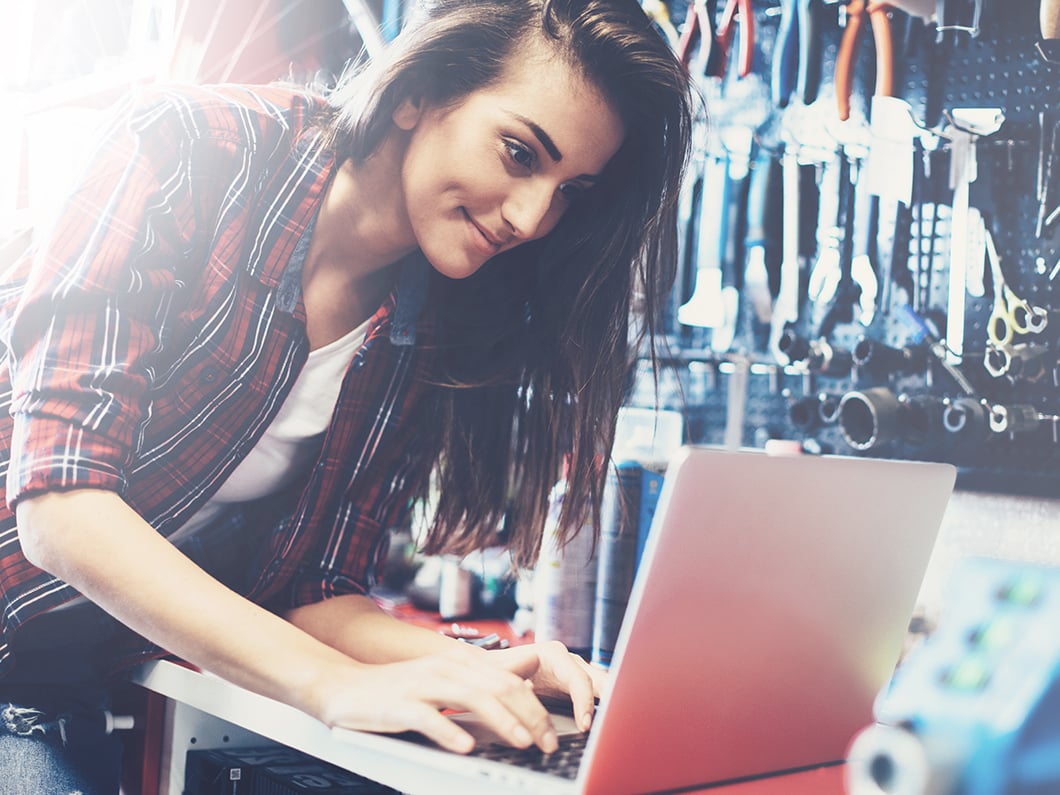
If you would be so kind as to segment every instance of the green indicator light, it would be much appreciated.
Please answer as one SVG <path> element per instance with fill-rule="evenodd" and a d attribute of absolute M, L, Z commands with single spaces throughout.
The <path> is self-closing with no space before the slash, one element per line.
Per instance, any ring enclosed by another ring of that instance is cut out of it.
<path fill-rule="evenodd" d="M 1029 606 L 1038 602 L 1042 598 L 1043 585 L 1040 579 L 1033 577 L 1023 577 L 1012 582 L 1000 589 L 999 596 L 1002 600 L 1016 605 Z"/>
<path fill-rule="evenodd" d="M 968 658 L 958 664 L 944 673 L 942 678 L 944 683 L 957 690 L 966 691 L 974 691 L 984 689 L 990 677 L 990 672 L 982 661 L 975 658 Z"/>
<path fill-rule="evenodd" d="M 1012 645 L 1016 637 L 1015 624 L 1011 619 L 1003 618 L 998 618 L 977 628 L 972 634 L 970 638 L 971 643 L 980 648 L 994 650 Z"/>

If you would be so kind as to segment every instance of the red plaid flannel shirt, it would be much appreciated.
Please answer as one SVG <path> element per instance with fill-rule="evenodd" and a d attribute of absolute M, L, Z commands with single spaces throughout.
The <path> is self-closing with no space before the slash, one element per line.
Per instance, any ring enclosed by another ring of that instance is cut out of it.
<path fill-rule="evenodd" d="M 22 555 L 12 510 L 24 495 L 51 490 L 91 487 L 116 491 L 164 536 L 170 534 L 202 506 L 255 443 L 277 411 L 309 353 L 296 245 L 317 211 L 335 164 L 315 125 L 322 100 L 293 89 L 229 87 L 156 88 L 126 103 L 102 136 L 86 172 L 40 243 L 0 279 L 0 334 L 7 350 L 0 374 L 0 453 L 7 463 L 5 499 L 0 500 L 0 678 L 12 665 L 11 641 L 26 622 L 79 596 L 69 585 L 30 565 Z M 427 474 L 411 433 L 424 364 L 415 337 L 426 286 L 426 261 L 404 262 L 398 287 L 376 314 L 367 339 L 349 369 L 317 463 L 293 488 L 247 508 L 194 540 L 186 553 L 206 569 L 221 573 L 249 598 L 277 610 L 341 594 L 365 592 L 386 546 L 386 530 L 404 517 L 410 488 Z M 158 651 L 144 644 L 141 655 Z"/>

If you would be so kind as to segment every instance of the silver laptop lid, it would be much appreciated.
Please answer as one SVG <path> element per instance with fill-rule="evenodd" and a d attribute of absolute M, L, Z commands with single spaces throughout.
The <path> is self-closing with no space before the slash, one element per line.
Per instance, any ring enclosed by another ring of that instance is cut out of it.
<path fill-rule="evenodd" d="M 840 760 L 853 734 L 872 720 L 872 700 L 893 672 L 955 477 L 954 467 L 944 464 L 830 456 L 770 456 L 763 453 L 687 446 L 671 462 L 616 649 L 611 690 L 599 713 L 580 778 L 581 791 L 593 795 L 653 792 L 792 769 Z"/>

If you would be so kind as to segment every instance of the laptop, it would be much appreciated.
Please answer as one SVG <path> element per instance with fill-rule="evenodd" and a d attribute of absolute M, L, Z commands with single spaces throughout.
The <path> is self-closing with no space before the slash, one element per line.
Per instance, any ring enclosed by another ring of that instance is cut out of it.
<path fill-rule="evenodd" d="M 337 729 L 333 733 L 351 743 L 371 743 L 374 777 L 411 795 L 526 793 L 586 795 L 635 795 L 686 790 L 841 762 L 853 735 L 873 721 L 872 703 L 893 672 L 956 474 L 949 464 L 831 456 L 776 456 L 757 451 L 684 446 L 671 461 L 616 646 L 608 686 L 598 710 L 576 769 L 563 776 L 549 771 L 554 758 L 534 749 L 515 753 L 527 767 L 496 759 L 488 737 L 480 737 L 477 751 L 468 757 L 409 739 Z M 557 729 L 577 734 L 569 717 L 556 716 Z"/>

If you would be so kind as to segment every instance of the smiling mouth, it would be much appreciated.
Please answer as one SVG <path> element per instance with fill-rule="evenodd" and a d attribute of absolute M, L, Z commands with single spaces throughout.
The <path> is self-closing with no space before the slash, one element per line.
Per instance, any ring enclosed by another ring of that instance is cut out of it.
<path fill-rule="evenodd" d="M 487 244 L 497 250 L 501 248 L 503 244 L 494 238 L 483 229 L 474 219 L 466 209 L 462 208 L 462 211 L 465 217 L 471 225 L 475 228 L 478 233 Z"/>

